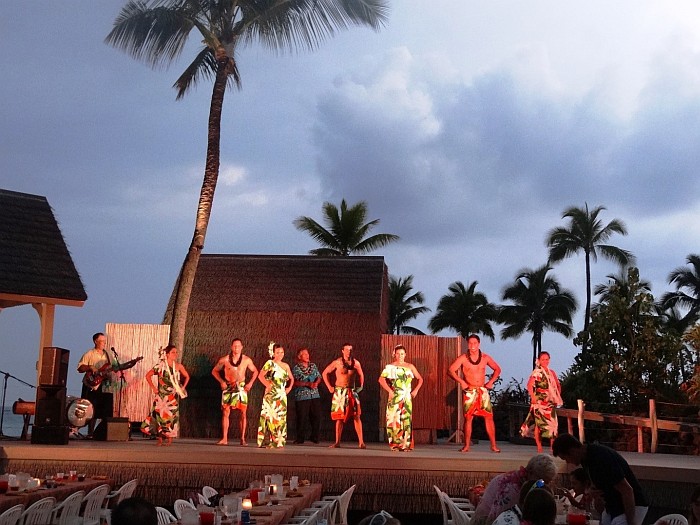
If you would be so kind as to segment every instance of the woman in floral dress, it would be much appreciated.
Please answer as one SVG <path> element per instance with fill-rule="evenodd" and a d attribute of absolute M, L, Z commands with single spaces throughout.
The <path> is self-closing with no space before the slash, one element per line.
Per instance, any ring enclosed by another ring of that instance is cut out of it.
<path fill-rule="evenodd" d="M 549 438 L 551 443 L 558 433 L 558 421 L 556 413 L 556 407 L 562 404 L 560 383 L 555 372 L 549 368 L 550 356 L 549 352 L 543 351 L 540 355 L 536 366 L 531 375 L 527 384 L 527 389 L 530 395 L 531 403 L 530 410 L 521 428 L 520 432 L 523 437 L 528 437 L 530 430 L 534 425 L 534 436 L 538 452 L 542 453 L 542 445 L 541 438 Z"/>
<path fill-rule="evenodd" d="M 394 451 L 408 451 L 413 449 L 412 422 L 412 398 L 416 396 L 423 383 L 423 379 L 414 366 L 405 361 L 406 351 L 402 345 L 397 345 L 393 352 L 394 361 L 386 366 L 382 372 L 379 381 L 382 388 L 388 392 L 389 396 L 386 411 L 386 431 L 390 448 Z M 417 381 L 415 389 L 411 389 L 414 377 Z"/>
<path fill-rule="evenodd" d="M 179 397 L 186 397 L 185 389 L 190 379 L 189 375 L 184 366 L 176 361 L 178 353 L 177 348 L 173 345 L 168 345 L 163 351 L 163 359 L 146 373 L 145 380 L 155 395 L 151 413 L 142 424 L 141 431 L 148 435 L 156 436 L 158 446 L 162 445 L 165 437 L 167 446 L 171 444 L 173 437 L 177 437 L 179 425 Z M 152 379 L 155 375 L 158 384 L 154 385 Z"/>
<path fill-rule="evenodd" d="M 271 359 L 267 361 L 261 370 L 258 378 L 265 387 L 265 393 L 263 399 L 258 429 L 257 442 L 259 448 L 266 445 L 270 448 L 276 447 L 281 448 L 286 444 L 287 430 L 287 396 L 293 387 L 294 379 L 289 365 L 283 362 L 284 352 L 282 345 L 271 343 L 270 354 Z"/>

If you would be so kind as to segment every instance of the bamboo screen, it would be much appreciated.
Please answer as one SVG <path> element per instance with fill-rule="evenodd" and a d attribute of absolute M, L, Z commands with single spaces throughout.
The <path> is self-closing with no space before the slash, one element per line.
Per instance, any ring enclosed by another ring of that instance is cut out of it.
<path fill-rule="evenodd" d="M 128 417 L 130 421 L 141 421 L 148 415 L 153 399 L 153 394 L 143 379 L 148 371 L 159 361 L 159 349 L 164 347 L 168 344 L 170 332 L 170 325 L 140 324 L 121 324 L 107 323 L 105 332 L 107 339 L 107 348 L 113 348 L 117 351 L 120 364 L 143 355 L 142 360 L 129 370 L 124 371 L 125 385 L 121 388 L 117 388 L 114 397 L 114 415 L 122 417 Z"/>
<path fill-rule="evenodd" d="M 406 348 L 407 354 L 406 360 L 414 365 L 425 381 L 413 403 L 413 427 L 417 429 L 462 429 L 461 406 L 455 382 L 447 374 L 449 366 L 461 352 L 461 337 L 448 338 L 435 336 L 417 336 L 384 334 L 382 338 L 382 357 L 380 370 L 393 360 L 392 352 L 395 345 L 401 344 Z M 387 393 L 381 388 L 380 411 L 380 428 L 384 426 L 385 411 L 387 400 Z"/>

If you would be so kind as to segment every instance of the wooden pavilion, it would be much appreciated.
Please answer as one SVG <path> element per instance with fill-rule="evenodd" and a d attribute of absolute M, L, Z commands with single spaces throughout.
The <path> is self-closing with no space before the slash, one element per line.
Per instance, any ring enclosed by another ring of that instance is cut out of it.
<path fill-rule="evenodd" d="M 49 203 L 46 197 L 0 189 L 0 314 L 4 308 L 29 304 L 38 312 L 40 324 L 39 359 L 38 371 L 42 369 L 42 348 L 52 346 L 55 310 L 56 305 L 82 307 L 87 298 L 83 285 Z"/>

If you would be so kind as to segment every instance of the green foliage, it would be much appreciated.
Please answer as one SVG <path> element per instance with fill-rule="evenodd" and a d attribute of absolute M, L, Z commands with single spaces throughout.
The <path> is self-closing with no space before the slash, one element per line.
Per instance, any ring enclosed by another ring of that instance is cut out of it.
<path fill-rule="evenodd" d="M 429 322 L 429 328 L 434 333 L 447 328 L 452 329 L 466 339 L 470 333 L 480 333 L 488 337 L 493 341 L 495 336 L 491 323 L 496 321 L 498 314 L 498 308 L 489 302 L 485 294 L 474 291 L 478 284 L 475 280 L 466 289 L 461 281 L 457 281 L 449 286 L 450 293 L 441 297 L 437 307 L 436 313 Z"/>
<path fill-rule="evenodd" d="M 413 275 L 403 278 L 390 276 L 389 285 L 389 320 L 388 333 L 393 334 L 399 334 L 424 335 L 422 331 L 406 324 L 420 315 L 429 312 L 430 308 L 423 306 L 424 296 L 422 292 L 418 292 L 412 293 L 413 289 Z"/>
<path fill-rule="evenodd" d="M 514 284 L 510 285 L 504 289 L 502 299 L 514 303 L 500 306 L 498 322 L 507 326 L 501 331 L 501 339 L 520 337 L 526 331 L 532 333 L 532 346 L 533 350 L 532 363 L 534 369 L 536 360 L 542 350 L 542 335 L 545 330 L 553 331 L 569 338 L 573 335 L 572 318 L 577 306 L 573 293 L 563 288 L 554 275 L 548 275 L 551 268 L 546 264 L 534 270 L 528 268 L 521 270 L 517 276 Z"/>
<path fill-rule="evenodd" d="M 306 216 L 299 217 L 293 221 L 294 226 L 299 230 L 307 233 L 323 247 L 309 251 L 310 254 L 322 256 L 348 256 L 352 254 L 365 254 L 399 240 L 398 235 L 388 234 L 377 234 L 367 237 L 368 233 L 379 223 L 379 218 L 365 223 L 368 213 L 367 202 L 361 201 L 349 207 L 343 198 L 340 209 L 330 202 L 323 203 L 323 211 L 325 227 L 310 217 Z"/>
<path fill-rule="evenodd" d="M 588 352 L 577 355 L 575 362 L 562 379 L 562 389 L 566 406 L 574 406 L 577 398 L 585 399 L 588 409 L 610 411 L 612 406 L 616 412 L 632 412 L 644 408 L 650 398 L 665 401 L 677 401 L 681 399 L 679 387 L 685 364 L 682 358 L 683 345 L 678 335 L 664 330 L 661 320 L 656 314 L 653 297 L 644 281 L 640 281 L 638 269 L 633 267 L 628 269 L 627 280 L 612 279 L 606 289 L 605 300 L 594 309 L 588 332 L 580 332 L 574 343 L 578 345 L 587 344 Z"/>

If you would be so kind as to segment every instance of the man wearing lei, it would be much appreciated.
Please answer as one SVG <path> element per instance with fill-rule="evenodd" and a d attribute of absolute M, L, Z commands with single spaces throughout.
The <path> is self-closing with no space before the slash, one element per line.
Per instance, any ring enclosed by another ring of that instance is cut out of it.
<path fill-rule="evenodd" d="M 496 444 L 492 405 L 490 399 L 489 392 L 500 375 L 501 368 L 489 355 L 482 352 L 480 348 L 480 338 L 475 333 L 468 336 L 468 352 L 459 356 L 449 367 L 448 375 L 458 383 L 463 391 L 463 406 L 465 422 L 465 443 L 462 452 L 468 452 L 471 442 L 472 420 L 475 415 L 484 418 L 485 426 L 491 445 L 491 451 L 500 452 Z M 493 372 L 490 378 L 486 383 L 486 369 L 487 365 Z M 459 377 L 458 372 L 461 368 L 464 379 Z"/>
<path fill-rule="evenodd" d="M 340 448 L 340 442 L 345 422 L 352 417 L 359 442 L 359 448 L 366 449 L 363 437 L 363 431 L 361 419 L 361 409 L 358 395 L 364 384 L 364 375 L 359 361 L 352 356 L 353 345 L 345 343 L 342 349 L 341 357 L 331 362 L 324 370 L 322 374 L 323 381 L 332 395 L 331 410 L 331 418 L 336 421 L 335 436 L 335 441 L 331 448 Z M 329 377 L 335 371 L 335 387 L 332 386 Z M 360 385 L 356 386 L 356 377 Z"/>
<path fill-rule="evenodd" d="M 236 338 L 232 341 L 230 353 L 220 358 L 212 370 L 212 375 L 219 383 L 222 390 L 221 404 L 222 410 L 222 439 L 216 444 L 225 446 L 228 441 L 229 419 L 231 409 L 240 411 L 239 427 L 240 431 L 240 442 L 241 446 L 247 446 L 246 438 L 248 394 L 258 375 L 258 370 L 249 357 L 243 354 L 243 345 L 240 339 Z M 246 383 L 246 371 L 251 371 L 251 379 Z"/>

